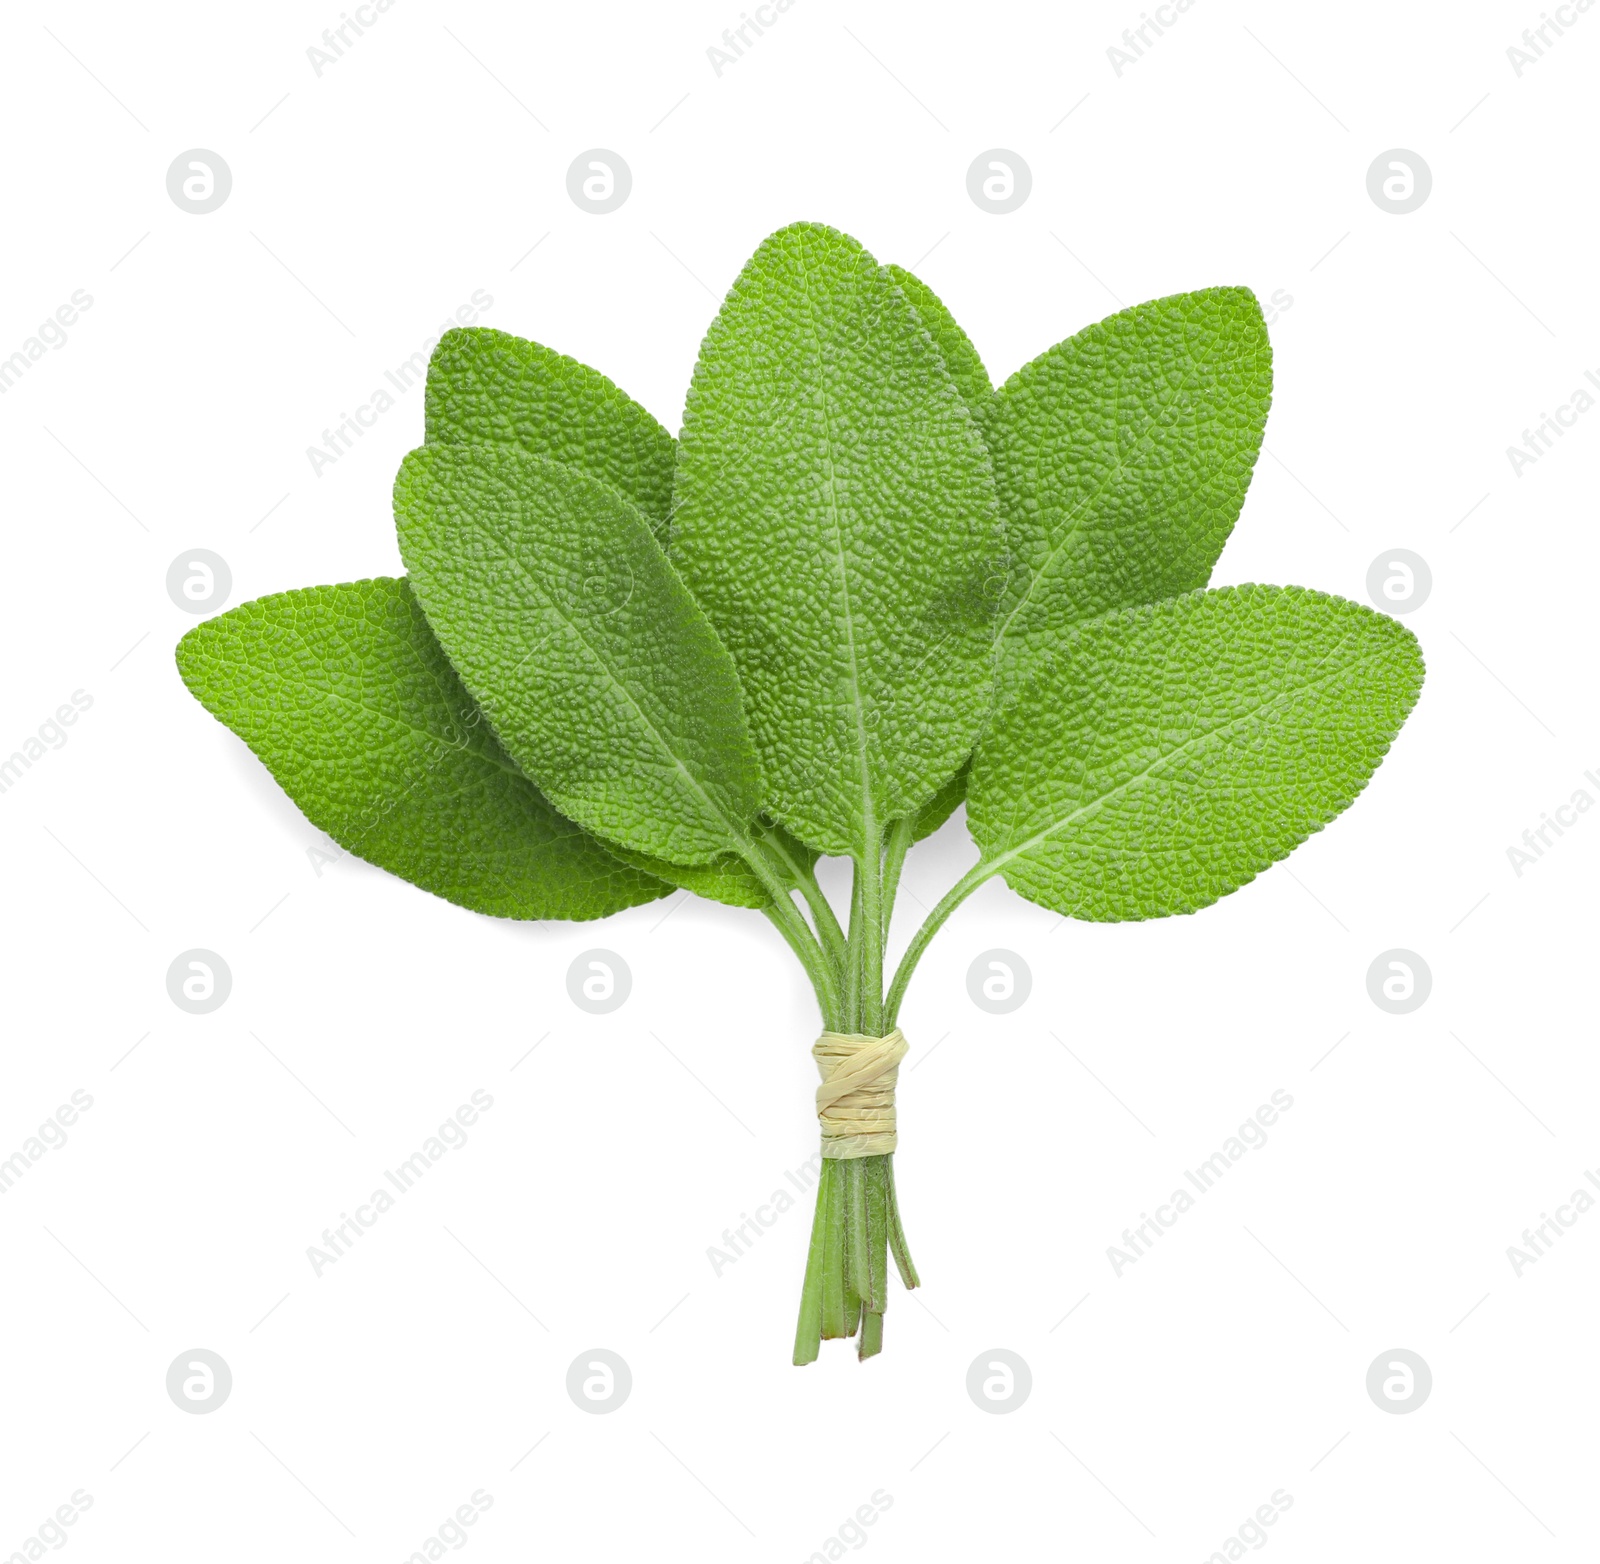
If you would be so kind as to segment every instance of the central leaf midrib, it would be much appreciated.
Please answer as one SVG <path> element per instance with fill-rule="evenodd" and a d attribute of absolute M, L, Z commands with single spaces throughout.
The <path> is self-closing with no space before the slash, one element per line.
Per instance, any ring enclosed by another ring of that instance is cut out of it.
<path fill-rule="evenodd" d="M 840 591 L 843 599 L 849 670 L 849 695 L 856 733 L 863 832 L 868 835 L 876 822 L 871 793 L 867 739 L 861 695 L 859 661 L 855 635 L 854 611 L 836 490 L 832 409 L 828 394 L 821 342 L 803 249 L 797 254 L 797 265 L 818 369 L 816 387 L 824 422 L 823 459 L 828 516 L 832 526 Z"/>

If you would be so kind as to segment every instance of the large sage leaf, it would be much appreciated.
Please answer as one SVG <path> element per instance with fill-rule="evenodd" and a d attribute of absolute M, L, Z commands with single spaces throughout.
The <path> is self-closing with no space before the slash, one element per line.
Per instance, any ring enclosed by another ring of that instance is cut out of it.
<path fill-rule="evenodd" d="M 594 919 L 667 894 L 669 886 L 622 863 L 585 831 L 557 813 L 503 751 L 447 661 L 405 581 L 383 578 L 281 593 L 243 604 L 188 631 L 177 648 L 177 665 L 188 688 L 207 709 L 246 742 L 312 823 L 350 852 L 448 900 L 479 912 L 518 919 Z"/>
<path fill-rule="evenodd" d="M 1031 659 L 1048 653 L 1066 627 L 1114 609 L 1152 603 L 1204 586 L 1239 514 L 1261 442 L 1271 394 L 1271 354 L 1261 310 L 1249 289 L 1225 286 L 1164 298 L 1115 314 L 1053 347 L 1012 376 L 1000 390 L 987 432 L 1014 566 L 999 624 L 1001 678 L 1025 676 Z"/>
<path fill-rule="evenodd" d="M 601 481 L 555 461 L 500 446 L 435 446 L 415 450 L 404 460 L 394 488 L 400 548 L 422 607 L 451 660 L 509 752 L 562 812 L 607 840 L 682 865 L 703 864 L 738 849 L 759 806 L 761 783 L 731 660 L 634 506 Z"/>
<path fill-rule="evenodd" d="M 826 227 L 800 223 L 769 237 L 743 271 L 702 344 L 680 440 L 669 550 L 737 665 L 766 779 L 766 810 L 812 847 L 833 854 L 858 853 L 889 821 L 920 809 L 964 761 L 988 707 L 993 607 L 1003 572 L 1003 549 L 988 456 L 943 358 L 903 292 L 855 240 Z"/>
<path fill-rule="evenodd" d="M 886 269 L 905 294 L 933 339 L 970 412 L 982 431 L 986 432 L 988 422 L 995 410 L 995 394 L 987 372 L 974 345 L 943 302 L 924 281 L 904 268 L 891 264 Z"/>
<path fill-rule="evenodd" d="M 1402 624 L 1359 605 L 1307 589 L 1252 586 L 1198 592 L 1143 608 L 1120 611 L 1075 627 L 1036 664 L 976 750 L 969 784 L 968 823 L 986 866 L 1024 896 L 1067 915 L 1097 921 L 1140 919 L 1197 911 L 1247 882 L 1345 809 L 1367 783 L 1415 701 L 1424 675 L 1420 648 Z"/>
<path fill-rule="evenodd" d="M 452 329 L 441 338 L 429 364 L 425 395 L 426 441 L 431 444 L 511 444 L 528 453 L 550 457 L 609 483 L 640 509 L 658 530 L 670 509 L 675 442 L 653 416 L 598 371 L 538 343 L 489 328 Z"/>

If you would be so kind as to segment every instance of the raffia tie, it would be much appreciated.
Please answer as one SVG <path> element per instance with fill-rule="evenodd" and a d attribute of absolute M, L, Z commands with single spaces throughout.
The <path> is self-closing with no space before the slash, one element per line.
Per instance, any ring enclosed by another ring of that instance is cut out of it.
<path fill-rule="evenodd" d="M 909 1046 L 898 1027 L 885 1037 L 824 1032 L 811 1049 L 823 1081 L 816 1091 L 817 1113 L 821 1128 L 822 1156 L 832 1160 L 892 1154 L 897 1146 L 895 1092 L 899 1064 Z"/>

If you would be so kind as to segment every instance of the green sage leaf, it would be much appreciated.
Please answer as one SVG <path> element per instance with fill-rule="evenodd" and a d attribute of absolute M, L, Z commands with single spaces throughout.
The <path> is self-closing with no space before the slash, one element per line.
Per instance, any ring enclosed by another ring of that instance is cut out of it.
<path fill-rule="evenodd" d="M 669 514 L 676 442 L 652 415 L 598 371 L 540 344 L 491 328 L 452 329 L 441 338 L 429 364 L 425 395 L 426 441 L 430 444 L 510 444 L 530 454 L 549 457 L 607 482 L 638 507 L 658 530 Z"/>
<path fill-rule="evenodd" d="M 985 448 L 945 363 L 904 293 L 854 239 L 819 225 L 799 224 L 771 236 L 746 266 L 705 339 L 687 401 L 674 494 L 671 555 L 737 665 L 766 782 L 765 810 L 815 849 L 834 854 L 859 853 L 889 822 L 921 808 L 964 761 L 984 717 L 991 677 L 992 616 L 1004 558 L 993 484 Z"/>
<path fill-rule="evenodd" d="M 1271 351 L 1259 305 L 1248 288 L 1223 286 L 1156 300 L 1113 315 L 1053 347 L 1012 376 L 1000 390 L 987 432 L 1014 566 L 998 629 L 1002 678 L 1024 677 L 1032 659 L 1050 654 L 1066 627 L 1117 608 L 1157 602 L 1205 585 L 1240 511 L 1261 443 L 1271 395 Z"/>
<path fill-rule="evenodd" d="M 1119 611 L 1073 628 L 1034 668 L 976 749 L 969 786 L 968 825 L 986 863 L 1023 896 L 1067 915 L 1094 921 L 1142 919 L 1196 911 L 1245 884 L 1345 809 L 1366 785 L 1417 698 L 1424 672 L 1419 644 L 1401 624 L 1362 606 L 1304 588 L 1253 585 L 1192 593 L 1148 607 Z"/>
<path fill-rule="evenodd" d="M 738 849 L 760 804 L 760 770 L 746 724 L 734 665 L 635 507 L 608 485 L 569 466 L 502 446 L 435 445 L 410 452 L 395 482 L 395 510 L 400 547 L 418 597 L 448 656 L 506 748 L 561 812 L 610 842 L 678 864 L 704 864 Z"/>
<path fill-rule="evenodd" d="M 405 580 L 380 578 L 286 592 L 245 603 L 188 631 L 177 647 L 177 665 L 188 688 L 208 710 L 247 743 L 313 825 L 350 852 L 458 905 L 491 915 L 522 919 L 592 919 L 662 897 L 670 887 L 622 862 L 553 808 L 503 751 L 446 659 Z"/>

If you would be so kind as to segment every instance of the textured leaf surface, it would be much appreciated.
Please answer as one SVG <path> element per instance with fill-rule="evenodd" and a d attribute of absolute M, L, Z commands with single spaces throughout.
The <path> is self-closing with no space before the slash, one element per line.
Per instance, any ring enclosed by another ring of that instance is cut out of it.
<path fill-rule="evenodd" d="M 741 274 L 703 344 L 687 403 L 675 488 L 671 554 L 737 664 L 767 785 L 766 810 L 814 848 L 839 855 L 859 851 L 865 834 L 921 807 L 963 762 L 987 707 L 995 594 L 1003 571 L 1003 547 L 987 453 L 943 359 L 899 288 L 854 239 L 815 225 L 795 225 L 768 238 Z"/>
<path fill-rule="evenodd" d="M 1025 672 L 1031 658 L 1049 652 L 1063 628 L 1114 609 L 1159 601 L 1204 586 L 1241 509 L 1263 434 L 1271 393 L 1271 354 L 1261 310 L 1249 289 L 1233 287 L 1176 295 L 1121 312 L 1060 343 L 1016 373 L 1000 391 L 988 433 L 1014 567 L 1001 617 L 1001 668 Z"/>
<path fill-rule="evenodd" d="M 1362 606 L 1301 588 L 1246 586 L 1191 594 L 1148 607 L 1114 613 L 1071 630 L 1000 715 L 976 751 L 969 785 L 968 823 L 983 856 L 1020 894 L 1064 914 L 1099 922 L 1193 912 L 1238 888 L 1338 815 L 1364 787 L 1414 703 L 1424 675 L 1420 648 L 1405 627 Z"/>
<path fill-rule="evenodd" d="M 287 592 L 246 603 L 189 631 L 178 645 L 177 662 L 187 686 L 207 709 L 246 742 L 312 823 L 350 852 L 446 899 L 479 912 L 514 918 L 593 919 L 667 894 L 668 886 L 620 862 L 583 830 L 557 813 L 504 753 L 456 677 L 404 580 L 378 579 Z"/>
<path fill-rule="evenodd" d="M 431 444 L 510 444 L 530 454 L 549 457 L 605 481 L 636 505 L 658 530 L 670 508 L 676 442 L 655 419 L 600 372 L 539 344 L 491 328 L 452 329 L 440 340 L 429 365 L 426 392 L 426 441 Z"/>
<path fill-rule="evenodd" d="M 506 447 L 438 445 L 414 450 L 403 462 L 394 490 L 399 543 L 414 589 L 447 654 L 506 748 L 560 811 L 609 841 L 683 865 L 703 864 L 736 848 L 760 804 L 760 772 L 744 717 L 734 665 L 635 508 L 613 489 L 576 469 Z"/>
<path fill-rule="evenodd" d="M 920 841 L 933 834 L 946 822 L 966 797 L 970 763 L 966 764 L 948 780 L 918 814 L 913 830 L 912 842 Z"/>
<path fill-rule="evenodd" d="M 757 909 L 767 906 L 771 899 L 760 878 L 741 857 L 731 856 L 700 866 L 674 864 L 649 855 L 632 853 L 627 849 L 607 844 L 614 853 L 624 861 L 672 885 L 686 889 L 707 899 L 734 906 Z M 781 827 L 757 825 L 752 830 L 753 837 L 767 840 L 780 848 L 782 855 L 807 868 L 813 866 L 818 855 L 793 839 Z M 781 880 L 793 879 L 782 866 L 781 859 L 777 869 Z"/>
<path fill-rule="evenodd" d="M 988 374 L 975 347 L 943 302 L 924 281 L 900 266 L 891 264 L 887 269 L 910 301 L 926 329 L 930 332 L 965 403 L 983 431 L 994 409 L 995 396 Z"/>

